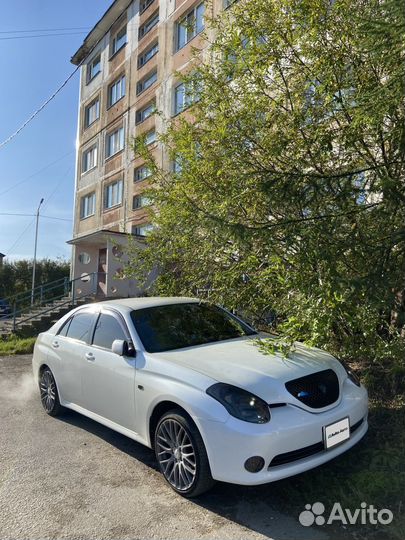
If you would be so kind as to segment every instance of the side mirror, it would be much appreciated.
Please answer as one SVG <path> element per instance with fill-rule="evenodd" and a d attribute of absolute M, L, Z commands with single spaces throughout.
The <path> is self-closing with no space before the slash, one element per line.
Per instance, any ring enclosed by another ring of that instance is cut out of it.
<path fill-rule="evenodd" d="M 112 352 L 120 356 L 127 356 L 134 357 L 135 355 L 135 350 L 134 346 L 132 342 L 128 342 L 124 340 L 118 340 L 118 339 L 113 341 L 112 346 Z"/>

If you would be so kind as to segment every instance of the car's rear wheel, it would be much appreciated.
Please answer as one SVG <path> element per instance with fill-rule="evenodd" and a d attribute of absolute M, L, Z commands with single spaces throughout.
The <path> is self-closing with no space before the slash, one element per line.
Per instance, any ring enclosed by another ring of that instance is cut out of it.
<path fill-rule="evenodd" d="M 58 392 L 55 380 L 51 370 L 46 366 L 42 371 L 40 375 L 39 384 L 41 400 L 43 406 L 47 414 L 51 416 L 57 416 L 61 412 L 62 408 L 60 404 Z"/>
<path fill-rule="evenodd" d="M 204 443 L 198 430 L 190 418 L 181 409 L 176 409 L 163 414 L 156 427 L 154 444 L 155 454 L 161 471 L 166 480 L 175 491 L 185 497 L 196 497 L 211 488 L 214 483 L 210 470 L 209 463 Z"/>

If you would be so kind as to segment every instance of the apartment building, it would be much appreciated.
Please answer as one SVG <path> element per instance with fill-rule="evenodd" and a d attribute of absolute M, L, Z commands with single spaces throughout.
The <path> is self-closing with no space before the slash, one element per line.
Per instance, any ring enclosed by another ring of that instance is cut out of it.
<path fill-rule="evenodd" d="M 206 6 L 203 0 L 115 0 L 107 11 L 90 32 L 70 61 L 81 69 L 78 127 L 77 165 L 73 239 L 69 241 L 73 248 L 73 278 L 82 278 L 81 288 L 84 292 L 95 277 L 99 295 L 103 297 L 136 295 L 142 292 L 134 280 L 122 279 L 121 256 L 130 233 L 140 245 L 151 227 L 145 207 L 148 202 L 142 193 L 149 182 L 154 182 L 149 170 L 141 158 L 135 159 L 132 144 L 133 137 L 144 134 L 156 159 L 164 167 L 173 167 L 157 138 L 164 129 L 166 120 L 182 112 L 187 106 L 187 96 L 176 74 L 192 69 L 193 48 L 201 48 L 201 55 L 206 54 L 201 37 L 207 15 L 215 17 L 216 10 L 223 9 L 223 0 Z"/>

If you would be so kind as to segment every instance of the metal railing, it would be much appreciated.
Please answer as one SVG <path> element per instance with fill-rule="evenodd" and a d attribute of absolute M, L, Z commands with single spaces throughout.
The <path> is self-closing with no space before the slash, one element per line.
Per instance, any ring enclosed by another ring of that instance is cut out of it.
<path fill-rule="evenodd" d="M 3 310 L 7 311 L 0 315 L 0 321 L 12 322 L 12 327 L 13 333 L 22 324 L 39 316 L 50 312 L 56 308 L 68 305 L 74 306 L 79 299 L 89 296 L 95 296 L 97 292 L 100 279 L 106 273 L 92 272 L 71 280 L 67 277 L 63 278 L 40 285 L 34 288 L 33 293 L 31 290 L 2 300 Z"/>

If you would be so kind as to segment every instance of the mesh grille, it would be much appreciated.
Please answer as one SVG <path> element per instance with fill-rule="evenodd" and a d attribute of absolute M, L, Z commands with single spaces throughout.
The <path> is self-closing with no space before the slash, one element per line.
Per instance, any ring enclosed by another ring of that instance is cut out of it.
<path fill-rule="evenodd" d="M 325 407 L 336 402 L 339 396 L 339 382 L 336 373 L 330 369 L 315 373 L 287 382 L 285 385 L 288 391 L 297 399 L 309 407 L 317 409 Z"/>

